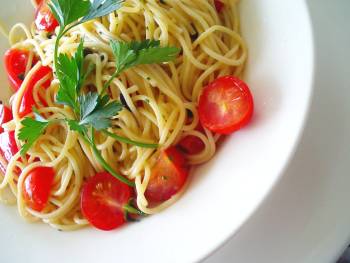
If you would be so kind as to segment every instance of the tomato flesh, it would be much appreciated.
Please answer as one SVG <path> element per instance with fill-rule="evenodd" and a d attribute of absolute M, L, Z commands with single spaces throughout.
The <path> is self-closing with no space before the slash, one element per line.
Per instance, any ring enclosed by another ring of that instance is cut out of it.
<path fill-rule="evenodd" d="M 153 167 L 149 183 L 146 190 L 145 195 L 147 199 L 150 203 L 158 203 L 163 202 L 169 199 L 178 192 L 184 185 L 188 176 L 188 168 L 185 157 L 183 155 L 176 147 L 171 147 L 162 152 L 155 166 Z"/>
<path fill-rule="evenodd" d="M 38 5 L 35 16 L 35 24 L 38 30 L 42 31 L 53 32 L 55 29 L 59 24 L 57 20 L 55 18 L 48 5 L 46 0 L 42 1 L 37 1 Z"/>
<path fill-rule="evenodd" d="M 5 131 L 0 134 L 0 154 L 3 160 L 4 160 L 8 163 L 12 158 L 19 151 L 15 138 L 15 132 L 13 131 Z M 1 171 L 4 175 L 6 172 L 6 168 L 5 164 L 1 163 L 0 168 Z"/>
<path fill-rule="evenodd" d="M 81 207 L 83 215 L 90 223 L 90 224 L 99 229 L 107 231 L 117 228 L 123 225 L 126 221 L 124 214 L 124 207 L 129 201 L 133 190 L 127 185 L 121 182 L 110 174 L 104 171 L 103 173 L 99 173 L 89 179 L 83 187 L 81 198 Z"/>
<path fill-rule="evenodd" d="M 232 76 L 225 76 L 217 79 L 204 88 L 203 92 L 199 100 L 199 104 L 198 109 L 200 121 L 203 126 L 212 131 L 221 134 L 228 134 L 238 130 L 249 122 L 252 116 L 254 107 L 253 102 L 253 98 L 247 85 L 241 80 Z"/>
<path fill-rule="evenodd" d="M 55 175 L 54 169 L 50 167 L 37 167 L 30 171 L 24 181 L 23 186 L 23 195 L 26 205 L 32 209 L 40 212 L 44 209 L 47 204 L 53 184 Z"/>
<path fill-rule="evenodd" d="M 6 131 L 0 134 L 0 154 L 8 163 L 12 158 L 18 151 L 18 149 L 15 138 L 15 132 L 13 131 Z"/>
<path fill-rule="evenodd" d="M 224 7 L 224 3 L 219 0 L 214 0 L 215 7 L 217 11 L 217 12 L 221 13 Z"/>
<path fill-rule="evenodd" d="M 190 135 L 187 136 L 180 140 L 178 147 L 179 145 L 180 149 L 184 151 L 185 153 L 193 155 L 202 152 L 205 147 L 205 146 L 202 140 L 196 136 Z"/>
<path fill-rule="evenodd" d="M 2 104 L 0 104 L 0 132 L 1 134 L 4 130 L 3 131 L 2 125 L 12 120 L 13 118 L 12 111 L 6 106 Z"/>
<path fill-rule="evenodd" d="M 14 91 L 17 91 L 20 87 L 23 82 L 25 72 L 29 57 L 29 52 L 25 50 L 13 49 L 9 49 L 5 54 L 4 58 L 4 62 L 10 84 Z"/>
<path fill-rule="evenodd" d="M 52 76 L 52 70 L 50 67 L 46 66 L 41 66 L 33 75 L 27 84 L 26 89 L 23 94 L 18 112 L 20 118 L 22 118 L 32 112 L 32 107 L 35 106 L 35 101 L 33 95 L 33 91 L 36 83 L 46 76 L 49 75 L 51 76 L 49 80 L 43 83 L 43 87 L 47 89 L 50 85 Z M 41 98 L 41 102 L 45 105 L 45 101 Z"/>

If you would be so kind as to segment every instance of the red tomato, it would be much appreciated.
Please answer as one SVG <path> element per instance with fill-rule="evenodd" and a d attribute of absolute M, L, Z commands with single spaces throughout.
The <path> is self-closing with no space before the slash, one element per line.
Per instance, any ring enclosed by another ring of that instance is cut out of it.
<path fill-rule="evenodd" d="M 202 152 L 205 147 L 205 146 L 202 140 L 196 136 L 190 135 L 189 135 L 181 139 L 181 140 L 178 145 L 182 151 L 183 150 L 185 153 L 193 155 Z"/>
<path fill-rule="evenodd" d="M 19 89 L 23 81 L 26 68 L 28 61 L 29 52 L 25 50 L 14 49 L 10 49 L 5 53 L 4 60 L 5 67 L 7 72 L 8 78 L 13 89 L 16 91 Z"/>
<path fill-rule="evenodd" d="M 217 79 L 205 87 L 199 101 L 199 107 L 198 109 L 200 121 L 203 126 L 212 131 L 221 134 L 228 134 L 238 130 L 249 122 L 253 113 L 253 99 L 250 91 L 248 87 L 244 82 L 237 78 L 232 76 L 225 76 Z"/>
<path fill-rule="evenodd" d="M 55 175 L 54 169 L 50 167 L 37 167 L 31 170 L 25 179 L 23 185 L 23 196 L 27 206 L 34 210 L 41 212 L 45 207 L 48 201 L 52 188 Z"/>
<path fill-rule="evenodd" d="M 215 7 L 217 11 L 217 12 L 221 13 L 224 7 L 224 3 L 219 0 L 214 0 Z"/>
<path fill-rule="evenodd" d="M 12 120 L 13 118 L 12 111 L 6 106 L 2 104 L 0 104 L 0 132 L 1 134 L 4 130 L 3 131 L 2 125 Z"/>
<path fill-rule="evenodd" d="M 7 131 L 0 134 L 0 154 L 8 163 L 12 158 L 18 151 L 18 149 L 15 138 L 15 133 L 16 132 L 12 131 L 7 132 Z"/>
<path fill-rule="evenodd" d="M 23 95 L 18 112 L 20 118 L 24 117 L 28 114 L 32 112 L 32 107 L 35 106 L 35 103 L 33 95 L 33 90 L 36 83 L 43 78 L 49 74 L 52 75 L 52 70 L 50 67 L 46 66 L 41 66 L 33 75 L 29 81 L 28 81 L 26 89 L 23 94 Z M 44 83 L 42 87 L 46 88 L 50 86 L 51 81 L 50 79 Z M 45 104 L 44 100 L 43 102 L 42 100 L 43 104 Z"/>
<path fill-rule="evenodd" d="M 124 224 L 126 221 L 124 214 L 124 206 L 127 205 L 131 197 L 132 189 L 127 185 L 121 182 L 110 174 L 106 172 L 99 173 L 89 179 L 82 188 L 81 205 L 82 213 L 93 226 L 97 228 L 105 231 L 117 228 Z"/>
<path fill-rule="evenodd" d="M 154 167 L 153 167 L 149 183 L 147 189 L 145 193 L 146 198 L 152 203 L 157 203 L 165 201 L 169 199 L 181 189 L 185 183 L 188 176 L 188 169 L 185 158 L 181 152 L 175 147 L 170 147 L 161 153 L 158 161 Z"/>
<path fill-rule="evenodd" d="M 35 24 L 38 30 L 50 32 L 53 32 L 55 29 L 59 24 L 57 20 L 56 20 L 47 3 L 47 0 L 41 1 L 43 2 L 37 1 L 38 5 L 39 4 L 36 11 L 35 18 Z"/>

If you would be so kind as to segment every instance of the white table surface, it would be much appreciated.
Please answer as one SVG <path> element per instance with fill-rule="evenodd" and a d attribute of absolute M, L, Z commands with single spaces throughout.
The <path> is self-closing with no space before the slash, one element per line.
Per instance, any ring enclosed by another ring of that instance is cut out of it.
<path fill-rule="evenodd" d="M 350 0 L 309 0 L 308 3 L 313 23 L 316 49 L 315 91 L 308 121 L 298 149 L 282 178 L 262 205 L 234 237 L 202 263 L 209 263 L 231 262 L 246 263 L 314 263 L 327 263 L 334 262 L 350 242 Z"/>

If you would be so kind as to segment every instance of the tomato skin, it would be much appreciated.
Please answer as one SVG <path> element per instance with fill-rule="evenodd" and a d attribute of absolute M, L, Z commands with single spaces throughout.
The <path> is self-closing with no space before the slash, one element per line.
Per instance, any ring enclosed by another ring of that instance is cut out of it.
<path fill-rule="evenodd" d="M 47 0 L 42 0 L 44 1 L 37 1 L 38 5 L 35 16 L 35 24 L 38 30 L 42 31 L 53 32 L 55 29 L 59 24 L 57 20 L 56 20 L 47 3 Z"/>
<path fill-rule="evenodd" d="M 219 0 L 214 0 L 215 7 L 218 13 L 221 13 L 224 7 L 224 3 Z"/>
<path fill-rule="evenodd" d="M 250 121 L 252 117 L 254 108 L 253 97 L 247 85 L 241 80 L 233 76 L 225 76 L 217 79 L 204 88 L 201 96 L 200 96 L 198 109 L 199 117 L 202 126 L 216 133 L 223 134 L 229 134 L 240 129 Z"/>
<path fill-rule="evenodd" d="M 25 72 L 29 57 L 29 52 L 25 50 L 14 49 L 10 49 L 6 51 L 4 58 L 4 63 L 7 73 L 10 84 L 14 91 L 17 91 L 20 87 L 23 82 L 23 80 Z"/>
<path fill-rule="evenodd" d="M 23 183 L 23 195 L 26 205 L 32 209 L 40 212 L 44 209 L 47 204 L 53 184 L 55 175 L 54 169 L 50 167 L 37 167 L 33 169 L 33 170 L 29 172 Z"/>
<path fill-rule="evenodd" d="M 205 147 L 205 146 L 202 140 L 196 136 L 192 135 L 188 135 L 182 139 L 181 140 L 178 145 L 182 151 L 183 150 L 186 153 L 192 155 L 198 154 L 198 153 L 202 152 Z"/>
<path fill-rule="evenodd" d="M 84 217 L 95 227 L 101 230 L 109 231 L 122 226 L 126 221 L 124 214 L 124 206 L 127 205 L 132 195 L 132 189 L 127 185 L 121 182 L 110 174 L 106 172 L 98 173 L 94 176 L 88 179 L 88 180 L 83 187 L 81 197 L 81 207 Z"/>
<path fill-rule="evenodd" d="M 2 127 L 2 125 L 12 120 L 13 118 L 12 112 L 7 106 L 0 104 L 0 133 L 2 133 L 4 131 Z"/>
<path fill-rule="evenodd" d="M 0 153 L 3 158 L 8 162 L 10 161 L 15 154 L 17 154 L 18 150 L 19 150 L 15 139 L 15 132 L 13 131 L 6 131 L 0 134 Z"/>
<path fill-rule="evenodd" d="M 32 112 L 32 107 L 35 106 L 35 101 L 33 96 L 33 92 L 35 84 L 47 75 L 50 74 L 52 79 L 52 70 L 50 67 L 46 66 L 41 66 L 33 75 L 27 84 L 26 89 L 23 94 L 18 112 L 19 117 L 22 118 L 24 117 Z M 44 83 L 43 82 L 43 87 L 47 89 L 50 85 L 51 81 L 49 78 L 49 80 Z M 45 105 L 45 101 L 41 101 L 44 103 Z"/>
<path fill-rule="evenodd" d="M 150 203 L 158 203 L 163 202 L 169 199 L 174 195 L 179 192 L 184 185 L 187 179 L 188 175 L 188 168 L 185 157 L 183 155 L 176 147 L 170 147 L 162 152 L 157 162 L 153 168 L 152 171 L 149 183 L 146 190 L 145 195 L 147 199 Z"/>

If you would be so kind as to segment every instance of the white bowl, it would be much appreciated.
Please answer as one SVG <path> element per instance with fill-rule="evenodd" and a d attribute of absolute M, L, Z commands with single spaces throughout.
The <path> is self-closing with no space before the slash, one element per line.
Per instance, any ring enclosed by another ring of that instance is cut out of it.
<path fill-rule="evenodd" d="M 312 92 L 313 62 L 313 48 L 311 28 L 306 6 L 303 0 L 286 1 L 274 0 L 243 0 L 241 4 L 242 29 L 249 46 L 250 55 L 245 78 L 253 92 L 256 106 L 254 118 L 249 126 L 229 137 L 221 147 L 213 160 L 196 171 L 188 189 L 180 201 L 162 213 L 148 218 L 139 223 L 131 224 L 120 230 L 107 233 L 90 228 L 74 232 L 58 232 L 43 224 L 27 224 L 20 219 L 15 208 L 0 206 L 0 233 L 1 261 L 8 262 L 82 262 L 168 262 L 193 262 L 202 259 L 235 233 L 259 205 L 281 175 L 296 146 L 303 127 Z M 28 0 L 13 0 L 7 3 L 7 8 L 0 8 L 0 20 L 10 26 L 17 21 L 29 21 L 34 16 Z M 1 85 L 0 99 L 5 100 L 8 94 L 6 77 L 1 67 L 0 77 Z M 0 50 L 1 54 L 8 47 L 3 38 L 0 38 Z"/>

